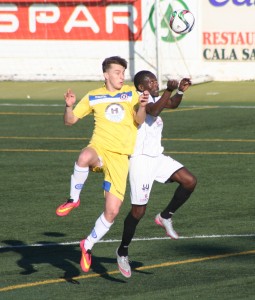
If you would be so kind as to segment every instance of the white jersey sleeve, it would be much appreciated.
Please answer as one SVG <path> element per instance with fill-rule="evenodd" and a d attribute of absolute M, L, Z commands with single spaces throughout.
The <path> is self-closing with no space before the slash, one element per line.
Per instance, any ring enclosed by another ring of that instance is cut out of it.
<path fill-rule="evenodd" d="M 134 153 L 133 152 L 132 156 L 142 155 L 141 154 L 150 156 L 154 157 L 160 155 L 164 150 L 164 149 L 161 144 L 162 133 L 163 127 L 163 122 L 160 116 L 156 117 L 147 114 L 145 121 L 145 122 L 138 127 L 138 130 L 136 142 Z M 150 96 L 149 99 L 149 103 L 158 101 L 161 97 L 154 98 Z"/>

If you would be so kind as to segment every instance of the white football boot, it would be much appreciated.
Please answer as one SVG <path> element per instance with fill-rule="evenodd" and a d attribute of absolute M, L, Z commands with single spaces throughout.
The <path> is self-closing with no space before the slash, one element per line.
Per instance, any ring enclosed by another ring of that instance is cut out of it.
<path fill-rule="evenodd" d="M 122 274 L 124 277 L 129 278 L 131 277 L 131 268 L 129 262 L 128 256 L 119 256 L 118 253 L 118 249 L 116 250 L 117 262 L 119 270 Z"/>
<path fill-rule="evenodd" d="M 162 218 L 160 214 L 160 213 L 156 215 L 155 219 L 155 223 L 160 226 L 164 228 L 166 230 L 166 234 L 172 239 L 178 239 L 179 237 L 178 235 L 173 228 L 173 226 L 171 218 L 167 219 Z"/>

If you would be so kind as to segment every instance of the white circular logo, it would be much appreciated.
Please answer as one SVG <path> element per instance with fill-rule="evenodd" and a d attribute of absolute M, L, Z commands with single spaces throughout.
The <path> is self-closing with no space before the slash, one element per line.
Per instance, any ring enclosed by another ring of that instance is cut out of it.
<path fill-rule="evenodd" d="M 112 104 L 108 105 L 105 111 L 106 118 L 111 121 L 114 122 L 121 122 L 123 119 L 125 115 L 125 112 L 123 106 L 119 104 L 113 103 L 115 104 Z"/>

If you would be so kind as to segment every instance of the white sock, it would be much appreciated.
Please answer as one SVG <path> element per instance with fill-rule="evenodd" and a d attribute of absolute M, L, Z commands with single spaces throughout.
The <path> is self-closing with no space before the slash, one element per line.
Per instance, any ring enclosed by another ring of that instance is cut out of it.
<path fill-rule="evenodd" d="M 91 249 L 94 245 L 96 243 L 107 233 L 114 222 L 111 223 L 106 220 L 104 214 L 105 213 L 102 213 L 95 223 L 95 226 L 88 237 L 86 238 L 85 243 L 85 248 L 86 250 Z"/>
<path fill-rule="evenodd" d="M 74 202 L 77 202 L 79 199 L 81 191 L 85 182 L 88 177 L 89 171 L 89 167 L 80 167 L 75 163 L 74 167 L 74 171 L 72 175 L 71 175 L 70 194 L 70 198 L 74 200 Z"/>

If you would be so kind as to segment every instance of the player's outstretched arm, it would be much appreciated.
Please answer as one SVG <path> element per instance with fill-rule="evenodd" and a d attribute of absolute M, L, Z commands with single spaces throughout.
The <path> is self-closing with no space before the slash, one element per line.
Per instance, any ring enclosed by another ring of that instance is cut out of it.
<path fill-rule="evenodd" d="M 70 126 L 76 123 L 76 122 L 80 119 L 75 116 L 74 117 L 73 110 L 73 105 L 74 105 L 76 101 L 76 97 L 74 93 L 69 89 L 68 89 L 66 93 L 64 95 L 65 101 L 66 103 L 64 115 L 64 123 L 65 125 Z"/>
<path fill-rule="evenodd" d="M 154 102 L 155 103 L 151 102 L 146 106 L 146 109 L 147 113 L 155 117 L 159 116 L 159 115 L 164 108 L 169 108 L 170 103 L 170 98 L 173 91 L 178 88 L 179 82 L 176 80 L 169 80 L 167 83 L 167 87 L 158 101 Z"/>
<path fill-rule="evenodd" d="M 158 117 L 161 112 L 164 108 L 169 108 L 174 109 L 178 107 L 182 100 L 183 93 L 188 89 L 191 84 L 191 82 L 189 78 L 184 78 L 179 82 L 176 80 L 168 80 L 166 89 L 163 93 L 160 99 L 156 102 L 155 103 L 151 102 L 146 106 L 146 109 L 147 113 L 153 116 Z M 175 95 L 171 97 L 171 95 L 174 90 L 178 90 L 177 91 Z"/>
<path fill-rule="evenodd" d="M 177 87 L 177 89 L 176 94 L 169 98 L 169 99 L 166 103 L 165 109 L 166 108 L 173 108 L 171 109 L 177 108 L 180 104 L 182 100 L 183 93 L 191 86 L 191 82 L 189 78 L 183 78 L 179 83 Z M 168 82 L 169 85 L 170 81 L 170 79 Z"/>
<path fill-rule="evenodd" d="M 170 108 L 174 109 L 178 107 L 180 104 L 181 103 L 184 92 L 189 88 L 191 84 L 191 80 L 188 78 L 183 78 L 180 82 L 177 88 L 176 94 L 169 99 L 165 108 Z"/>

